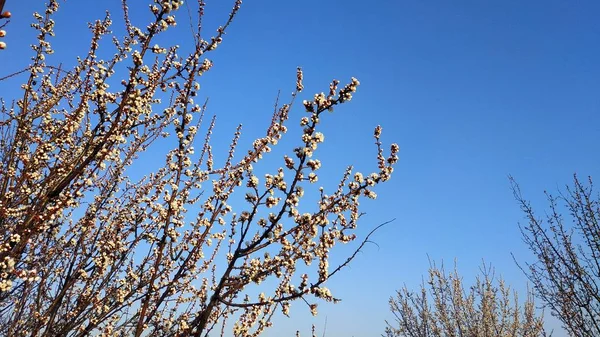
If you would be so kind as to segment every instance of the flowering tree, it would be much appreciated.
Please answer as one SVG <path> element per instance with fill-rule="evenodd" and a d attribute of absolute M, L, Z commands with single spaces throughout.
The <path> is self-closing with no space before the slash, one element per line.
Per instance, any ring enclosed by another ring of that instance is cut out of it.
<path fill-rule="evenodd" d="M 600 198 L 594 193 L 591 177 L 588 184 L 582 183 L 575 175 L 573 187 L 567 187 L 566 193 L 556 197 L 547 193 L 549 204 L 549 210 L 544 218 L 537 217 L 530 203 L 524 199 L 517 184 L 511 177 L 514 194 L 526 217 L 528 223 L 521 228 L 524 240 L 537 259 L 534 263 L 524 265 L 522 268 L 533 284 L 537 295 L 550 309 L 552 314 L 562 322 L 563 327 L 573 336 L 600 336 Z"/>
<path fill-rule="evenodd" d="M 478 276 L 474 284 L 466 289 L 461 278 L 456 269 L 451 273 L 447 274 L 443 267 L 439 268 L 434 265 L 430 267 L 427 285 L 423 284 L 419 292 L 412 292 L 405 287 L 397 292 L 397 298 L 390 298 L 390 308 L 396 319 L 395 325 L 388 323 L 386 330 L 386 337 L 401 337 L 483 336 L 526 337 L 545 336 L 542 317 L 536 317 L 533 299 L 529 295 L 522 308 L 518 302 L 517 294 L 512 292 L 502 279 L 496 281 L 489 269 L 482 268 L 482 275 Z"/>
<path fill-rule="evenodd" d="M 10 336 L 196 336 L 223 335 L 230 325 L 235 336 L 255 336 L 271 325 L 273 314 L 279 310 L 288 316 L 292 300 L 302 300 L 316 315 L 316 300 L 337 301 L 324 284 L 354 257 L 335 267 L 328 264 L 331 249 L 337 244 L 354 241 L 361 197 L 375 198 L 374 186 L 391 178 L 399 147 L 394 144 L 387 156 L 380 141 L 381 127 L 374 129 L 377 170 L 364 175 L 348 167 L 335 190 L 328 192 L 315 186 L 321 162 L 314 156 L 324 137 L 319 124 L 324 112 L 350 100 L 360 83 L 355 78 L 343 86 L 335 79 L 327 91 L 303 102 L 302 135 L 297 146 L 277 166 L 259 178 L 253 169 L 286 132 L 288 116 L 303 86 L 303 72 L 297 69 L 296 88 L 287 104 L 278 104 L 262 138 L 256 139 L 245 155 L 234 157 L 242 126 L 234 134 L 227 157 L 222 164 L 214 163 L 211 136 L 216 120 L 205 120 L 205 105 L 195 103 L 200 76 L 213 66 L 206 56 L 220 45 L 227 28 L 238 13 L 242 1 L 236 0 L 225 24 L 218 28 L 214 37 L 206 39 L 201 25 L 205 2 L 199 0 L 192 50 L 183 56 L 178 45 L 162 46 L 155 43 L 156 37 L 168 34 L 183 3 L 179 0 L 155 0 L 149 7 L 150 23 L 142 28 L 130 22 L 128 2 L 122 1 L 126 35 L 106 43 L 112 23 L 110 14 L 89 25 L 92 35 L 89 51 L 71 69 L 49 63 L 53 52 L 49 38 L 54 35 L 52 18 L 59 8 L 58 0 L 50 0 L 44 13 L 34 13 L 38 38 L 30 66 L 7 77 L 13 80 L 26 75 L 19 99 L 2 98 L 0 131 L 0 334 Z M 138 180 L 129 179 L 127 172 L 138 163 L 137 157 L 162 138 L 172 146 L 162 167 Z M 313 213 L 300 210 L 302 197 L 313 189 L 317 200 Z M 201 129 L 204 134 L 200 142 L 196 139 Z M 234 209 L 236 195 L 242 198 Z M 114 53 L 100 52 L 111 47 Z"/>

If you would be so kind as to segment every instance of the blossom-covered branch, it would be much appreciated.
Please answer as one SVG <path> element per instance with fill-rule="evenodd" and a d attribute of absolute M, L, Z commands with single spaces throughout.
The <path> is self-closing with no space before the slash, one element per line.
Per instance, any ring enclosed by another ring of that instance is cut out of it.
<path fill-rule="evenodd" d="M 257 336 L 272 324 L 272 316 L 279 310 L 288 316 L 292 300 L 303 300 L 316 315 L 316 299 L 338 301 L 324 284 L 351 260 L 354 254 L 340 266 L 329 267 L 330 252 L 336 245 L 350 243 L 357 238 L 356 228 L 362 215 L 359 209 L 360 198 L 376 199 L 375 186 L 390 179 L 400 151 L 396 144 L 385 150 L 381 140 L 382 127 L 375 128 L 374 171 L 365 175 L 348 166 L 333 192 L 318 186 L 320 166 L 317 151 L 326 138 L 320 124 L 324 114 L 351 100 L 360 83 L 354 78 L 344 85 L 332 80 L 327 93 L 320 93 L 302 102 L 301 137 L 276 168 L 260 167 L 266 154 L 286 135 L 291 110 L 304 89 L 302 69 L 297 68 L 295 89 L 287 103 L 277 105 L 263 136 L 254 140 L 245 154 L 239 156 L 242 125 L 237 128 L 223 163 L 215 161 L 212 135 L 217 119 L 207 117 L 207 101 L 197 102 L 201 78 L 214 64 L 207 56 L 218 48 L 242 5 L 236 0 L 222 26 L 208 39 L 202 26 L 205 3 L 198 0 L 198 24 L 193 26 L 192 48 L 157 44 L 159 36 L 169 37 L 184 2 L 179 0 L 156 0 L 147 7 L 148 24 L 138 27 L 130 17 L 129 1 L 122 1 L 123 36 L 113 36 L 112 13 L 88 25 L 91 36 L 88 52 L 69 68 L 62 62 L 53 63 L 54 15 L 60 8 L 58 0 L 50 0 L 43 13 L 35 13 L 33 26 L 38 35 L 29 67 L 0 78 L 8 83 L 23 79 L 19 98 L 2 97 L 0 131 L 0 335 L 63 336 L 112 335 L 208 336 L 231 327 L 235 336 Z M 133 171 L 142 168 L 138 157 L 159 143 L 170 147 L 160 168 L 138 179 L 130 178 Z M 300 203 L 307 192 L 318 196 L 315 208 Z"/>

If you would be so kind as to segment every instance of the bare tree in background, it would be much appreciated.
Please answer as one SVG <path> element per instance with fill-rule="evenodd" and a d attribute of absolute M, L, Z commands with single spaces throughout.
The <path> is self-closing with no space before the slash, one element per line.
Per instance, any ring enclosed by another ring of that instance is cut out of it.
<path fill-rule="evenodd" d="M 258 177 L 255 168 L 286 133 L 288 117 L 302 88 L 303 72 L 297 69 L 296 88 L 287 104 L 277 104 L 262 137 L 254 140 L 245 153 L 238 157 L 241 124 L 219 165 L 214 158 L 211 137 L 216 120 L 205 117 L 206 105 L 195 103 L 201 77 L 213 64 L 206 56 L 221 44 L 225 32 L 240 9 L 241 0 L 235 1 L 224 25 L 208 39 L 202 26 L 204 1 L 191 4 L 198 13 L 189 50 L 177 45 L 160 45 L 157 41 L 179 41 L 188 34 L 171 34 L 184 5 L 180 0 L 157 0 L 145 5 L 131 1 L 137 13 L 147 12 L 148 21 L 139 27 L 130 20 L 128 2 L 123 0 L 124 37 L 111 36 L 111 14 L 90 24 L 91 36 L 90 49 L 69 68 L 53 61 L 50 37 L 54 36 L 54 15 L 59 8 L 58 0 L 50 0 L 44 12 L 33 14 L 39 41 L 33 45 L 32 64 L 1 79 L 16 84 L 17 99 L 2 97 L 0 127 L 0 336 L 207 336 L 226 335 L 243 336 L 257 336 L 270 326 L 277 310 L 288 316 L 292 300 L 300 300 L 316 315 L 318 300 L 337 301 L 324 283 L 352 260 L 356 252 L 340 265 L 329 266 L 330 252 L 334 246 L 355 241 L 360 199 L 376 197 L 373 187 L 390 179 L 399 149 L 394 143 L 388 155 L 383 152 L 380 126 L 374 130 L 374 172 L 365 175 L 348 167 L 332 192 L 316 186 L 321 163 L 316 157 L 318 147 L 324 140 L 320 120 L 337 105 L 350 101 L 360 82 L 353 78 L 345 86 L 334 80 L 326 91 L 303 101 L 299 111 L 302 131 L 296 147 L 280 160 L 280 167 L 261 167 L 268 173 Z M 155 142 L 171 148 L 160 168 L 139 180 L 130 179 L 127 172 L 140 167 L 138 155 L 153 148 Z M 315 202 L 311 206 L 302 198 L 313 191 Z"/>
<path fill-rule="evenodd" d="M 390 308 L 397 320 L 392 323 L 388 322 L 385 337 L 435 337 L 458 336 L 487 337 L 524 337 L 545 336 L 543 325 L 543 318 L 536 315 L 533 299 L 529 294 L 522 307 L 519 303 L 517 295 L 506 285 L 502 279 L 496 280 L 492 272 L 484 266 L 481 275 L 477 277 L 473 285 L 465 285 L 457 270 L 447 274 L 443 267 L 439 268 L 434 263 L 430 268 L 428 282 L 423 284 L 420 291 L 414 292 L 405 287 L 397 292 L 397 296 L 390 299 Z"/>
<path fill-rule="evenodd" d="M 587 184 L 582 183 L 575 175 L 573 185 L 567 187 L 566 192 L 556 196 L 546 193 L 550 205 L 543 218 L 538 217 L 529 202 L 524 199 L 519 188 L 514 179 L 510 177 L 515 197 L 527 218 L 527 224 L 520 227 L 525 242 L 538 260 L 533 263 L 527 263 L 522 268 L 533 284 L 536 295 L 551 309 L 551 313 L 561 321 L 565 329 L 573 336 L 600 336 L 600 198 L 593 190 L 592 178 L 589 178 Z"/>

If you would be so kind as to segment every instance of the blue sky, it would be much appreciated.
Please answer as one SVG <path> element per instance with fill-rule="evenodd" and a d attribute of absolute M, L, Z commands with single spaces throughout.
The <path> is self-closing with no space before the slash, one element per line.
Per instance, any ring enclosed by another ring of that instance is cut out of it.
<path fill-rule="evenodd" d="M 202 82 L 204 96 L 210 97 L 210 112 L 219 116 L 215 138 L 227 143 L 237 124 L 243 122 L 246 141 L 264 132 L 277 91 L 281 88 L 283 97 L 293 89 L 296 65 L 304 67 L 306 96 L 325 90 L 333 77 L 344 82 L 355 75 L 362 83 L 352 102 L 341 107 L 324 121 L 326 141 L 319 154 L 328 175 L 320 179 L 334 185 L 347 163 L 365 171 L 375 167 L 375 153 L 371 135 L 377 123 L 384 127 L 384 143 L 398 142 L 402 151 L 393 179 L 378 189 L 378 201 L 364 203 L 365 218 L 359 233 L 366 234 L 375 225 L 393 218 L 397 219 L 374 235 L 376 245 L 368 245 L 352 265 L 328 284 L 343 303 L 321 307 L 319 318 L 312 320 L 303 305 L 292 306 L 292 319 L 278 319 L 267 336 L 289 336 L 299 328 L 307 335 L 313 322 L 321 329 L 327 316 L 327 337 L 380 335 L 389 316 L 387 300 L 403 283 L 416 290 L 428 267 L 428 258 L 451 265 L 455 258 L 466 281 L 471 280 L 483 259 L 519 291 L 526 289 L 526 281 L 511 258 L 511 251 L 520 262 L 531 258 L 522 243 L 517 225 L 523 218 L 510 191 L 507 175 L 513 175 L 541 213 L 544 204 L 543 190 L 555 191 L 571 181 L 572 174 L 599 176 L 597 151 L 599 130 L 600 46 L 599 2 L 591 1 L 401 1 L 307 0 L 303 1 L 247 0 L 220 48 L 211 56 L 216 65 Z M 102 16 L 105 9 L 113 10 L 117 27 L 120 1 L 64 1 L 57 25 L 56 49 L 64 56 L 82 55 L 89 44 L 85 21 Z M 6 39 L 9 49 L 0 53 L 0 77 L 28 64 L 28 45 L 34 41 L 34 32 L 28 27 L 34 7 L 41 11 L 40 1 L 7 1 L 6 8 L 14 12 Z M 206 28 L 214 29 L 223 22 L 233 1 L 208 1 Z M 135 8 L 131 0 L 133 21 L 148 10 Z M 291 121 L 293 128 L 302 111 L 296 108 Z M 0 81 L 1 96 L 12 91 Z M 184 45 L 187 35 L 182 33 L 181 41 L 172 42 Z"/>

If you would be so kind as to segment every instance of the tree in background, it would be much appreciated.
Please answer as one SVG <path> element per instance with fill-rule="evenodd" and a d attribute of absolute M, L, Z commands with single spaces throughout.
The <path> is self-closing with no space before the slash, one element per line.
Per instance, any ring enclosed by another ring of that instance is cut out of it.
<path fill-rule="evenodd" d="M 473 285 L 466 288 L 456 269 L 447 275 L 443 267 L 439 268 L 434 263 L 429 270 L 429 279 L 422 286 L 420 292 L 413 292 L 405 287 L 397 292 L 397 296 L 390 299 L 390 308 L 397 320 L 392 323 L 387 322 L 386 337 L 422 337 L 469 336 L 486 337 L 509 336 L 513 337 L 522 336 L 545 336 L 543 325 L 543 318 L 536 315 L 533 299 L 529 294 L 523 306 L 519 304 L 516 292 L 511 291 L 502 279 L 496 280 L 492 272 L 484 266 L 481 275 L 477 277 Z"/>
<path fill-rule="evenodd" d="M 600 198 L 594 193 L 591 177 L 585 185 L 575 175 L 573 186 L 567 187 L 566 192 L 557 197 L 546 193 L 550 208 L 542 219 L 537 216 L 529 202 L 524 199 L 518 185 L 511 179 L 514 194 L 527 218 L 527 224 L 520 227 L 524 240 L 537 259 L 534 263 L 527 263 L 522 268 L 532 283 L 536 294 L 550 309 L 552 314 L 560 320 L 564 328 L 573 336 L 600 336 Z"/>
<path fill-rule="evenodd" d="M 338 187 L 331 192 L 316 187 L 321 163 L 316 157 L 318 146 L 325 140 L 319 126 L 324 112 L 350 100 L 360 83 L 354 78 L 345 86 L 334 80 L 327 91 L 302 102 L 301 135 L 296 147 L 281 159 L 281 167 L 261 168 L 269 173 L 259 176 L 254 169 L 286 133 L 289 114 L 303 86 L 303 72 L 297 69 L 296 88 L 287 104 L 277 104 L 263 137 L 256 139 L 242 156 L 235 156 L 242 127 L 237 129 L 223 163 L 214 162 L 211 137 L 216 119 L 206 119 L 206 105 L 195 102 L 201 77 L 213 64 L 206 56 L 219 46 L 228 27 L 238 13 L 242 1 L 236 0 L 225 24 L 217 29 L 213 37 L 207 38 L 202 23 L 204 1 L 193 4 L 197 11 L 190 48 L 160 44 L 155 40 L 180 42 L 181 35 L 171 34 L 176 23 L 175 13 L 190 5 L 178 0 L 154 0 L 147 11 L 148 22 L 140 27 L 130 20 L 128 2 L 122 1 L 124 37 L 111 36 L 112 18 L 110 14 L 90 24 L 91 38 L 89 51 L 69 69 L 62 60 L 52 64 L 53 17 L 59 8 L 58 0 L 50 0 L 43 13 L 34 13 L 38 42 L 33 45 L 32 65 L 3 78 L 6 84 L 24 77 L 19 99 L 2 98 L 0 126 L 0 334 L 7 336 L 203 336 L 226 335 L 230 325 L 235 336 L 256 336 L 269 326 L 276 311 L 289 315 L 292 300 L 301 300 L 316 314 L 316 300 L 337 301 L 324 283 L 352 260 L 356 252 L 341 265 L 329 266 L 329 255 L 335 245 L 355 241 L 360 198 L 375 198 L 374 186 L 390 179 L 399 149 L 394 145 L 386 155 L 380 141 L 381 127 L 375 128 L 376 170 L 364 175 L 348 167 L 342 175 Z M 153 149 L 156 142 L 171 147 L 162 167 L 136 181 L 127 175 L 139 166 L 138 155 Z M 304 211 L 300 208 L 304 195 L 312 191 L 316 201 Z M 136 1 L 131 3 L 138 14 L 145 9 Z"/>

